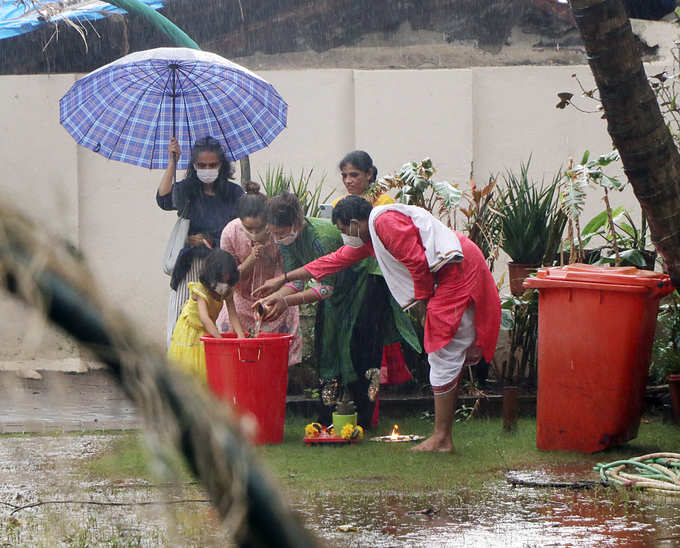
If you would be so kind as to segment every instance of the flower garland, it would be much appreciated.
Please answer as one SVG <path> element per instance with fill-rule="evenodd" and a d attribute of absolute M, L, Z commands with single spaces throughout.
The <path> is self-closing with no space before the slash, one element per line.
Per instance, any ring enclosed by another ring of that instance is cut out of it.
<path fill-rule="evenodd" d="M 348 440 L 351 439 L 362 439 L 364 434 L 362 426 L 350 424 L 346 424 L 342 429 L 341 433 L 341 437 Z"/>
<path fill-rule="evenodd" d="M 335 436 L 335 431 L 334 426 L 324 427 L 319 423 L 314 422 L 306 425 L 305 428 L 305 437 L 310 438 L 316 438 L 324 434 L 331 436 Z M 340 437 L 347 440 L 356 439 L 362 439 L 364 436 L 364 430 L 360 425 L 347 424 L 341 429 Z"/>
<path fill-rule="evenodd" d="M 324 429 L 321 424 L 315 422 L 310 424 L 306 425 L 305 430 L 305 436 L 311 438 L 319 436 Z"/>

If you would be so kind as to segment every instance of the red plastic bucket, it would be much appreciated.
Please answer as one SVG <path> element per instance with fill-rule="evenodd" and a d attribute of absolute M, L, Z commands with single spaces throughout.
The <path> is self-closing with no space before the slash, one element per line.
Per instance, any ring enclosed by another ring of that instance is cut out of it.
<path fill-rule="evenodd" d="M 258 426 L 255 439 L 256 444 L 272 444 L 281 443 L 283 438 L 285 415 L 289 348 L 292 335 L 276 333 L 261 333 L 257 338 L 239 339 L 231 332 L 220 339 L 209 336 L 201 337 L 205 349 L 208 386 L 214 394 L 231 405 L 239 415 L 250 415 L 254 417 Z"/>
<path fill-rule="evenodd" d="M 539 288 L 538 344 L 537 447 L 542 450 L 569 450 L 592 453 L 636 438 L 643 409 L 644 395 L 660 298 L 674 290 L 667 275 L 628 267 L 603 267 L 578 264 L 540 269 L 536 277 L 525 280 L 525 287 Z"/>

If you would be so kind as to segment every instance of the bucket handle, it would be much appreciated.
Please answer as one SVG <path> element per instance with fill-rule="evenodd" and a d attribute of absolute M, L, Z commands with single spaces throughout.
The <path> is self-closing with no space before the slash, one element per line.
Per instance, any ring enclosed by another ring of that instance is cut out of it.
<path fill-rule="evenodd" d="M 241 355 L 241 345 L 238 345 L 238 357 L 240 362 L 243 363 L 256 363 L 260 361 L 262 346 L 263 345 L 258 345 L 258 354 L 256 359 L 254 360 L 247 360 L 242 358 Z"/>

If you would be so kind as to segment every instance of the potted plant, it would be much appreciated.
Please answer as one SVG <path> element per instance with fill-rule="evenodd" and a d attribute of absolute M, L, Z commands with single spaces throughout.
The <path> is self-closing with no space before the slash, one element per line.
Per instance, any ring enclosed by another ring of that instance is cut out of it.
<path fill-rule="evenodd" d="M 336 408 L 332 415 L 333 426 L 338 436 L 346 424 L 357 425 L 357 416 L 356 407 L 353 401 L 351 400 L 344 399 L 347 395 L 347 391 L 344 391 L 343 400 L 339 401 L 336 405 Z"/>
<path fill-rule="evenodd" d="M 501 385 L 525 385 L 529 390 L 534 390 L 537 385 L 537 374 L 538 308 L 538 290 L 526 291 L 521 297 L 508 296 L 501 298 L 501 330 L 508 332 L 510 346 L 507 359 L 500 364 L 495 364 L 495 376 Z"/>
<path fill-rule="evenodd" d="M 607 210 L 601 212 L 590 220 L 583 229 L 582 236 L 583 245 L 587 245 L 593 238 L 598 237 L 604 241 L 604 245 L 596 250 L 597 254 L 595 258 L 594 264 L 608 264 L 616 266 L 635 266 L 642 269 L 654 270 L 657 253 L 653 250 L 646 249 L 647 243 L 647 227 L 645 215 L 643 213 L 639 228 L 635 223 L 630 212 L 621 206 L 611 211 L 613 230 L 608 225 Z"/>
<path fill-rule="evenodd" d="M 519 176 L 508 170 L 504 177 L 504 187 L 500 191 L 496 207 L 500 214 L 502 231 L 501 246 L 512 261 L 508 264 L 511 294 L 518 296 L 523 294 L 522 282 L 530 272 L 544 264 L 551 264 L 558 249 L 566 222 L 566 215 L 560 210 L 557 190 L 561 175 L 556 176 L 549 185 L 537 184 L 528 178 L 529 162 L 521 165 Z"/>
<path fill-rule="evenodd" d="M 616 230 L 612 211 L 609 199 L 609 190 L 622 191 L 625 185 L 616 178 L 605 173 L 603 169 L 619 159 L 617 151 L 613 151 L 605 155 L 601 155 L 595 160 L 590 160 L 590 152 L 586 150 L 579 165 L 573 166 L 573 159 L 569 159 L 569 166 L 559 183 L 559 203 L 567 218 L 568 234 L 566 242 L 569 250 L 569 264 L 585 261 L 584 245 L 579 220 L 585 204 L 587 189 L 593 186 L 599 187 L 604 193 L 603 199 L 606 207 L 605 211 L 608 233 L 614 243 L 615 263 L 619 263 L 618 249 L 616 245 Z"/>

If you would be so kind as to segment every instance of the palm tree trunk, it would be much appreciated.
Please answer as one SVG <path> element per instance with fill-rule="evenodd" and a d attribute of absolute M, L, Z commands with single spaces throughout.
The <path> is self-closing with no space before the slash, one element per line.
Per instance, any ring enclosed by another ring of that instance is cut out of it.
<path fill-rule="evenodd" d="M 674 285 L 680 288 L 680 155 L 666 126 L 654 94 L 647 80 L 636 41 L 621 0 L 570 0 L 572 11 L 585 45 L 591 69 L 598 87 L 608 124 L 608 131 L 621 157 L 625 171 L 649 224 L 652 241 L 665 262 Z"/>

